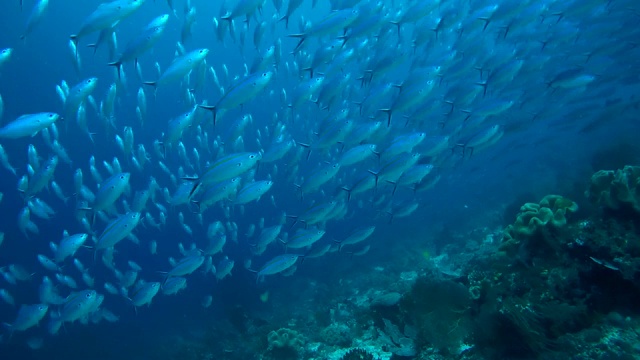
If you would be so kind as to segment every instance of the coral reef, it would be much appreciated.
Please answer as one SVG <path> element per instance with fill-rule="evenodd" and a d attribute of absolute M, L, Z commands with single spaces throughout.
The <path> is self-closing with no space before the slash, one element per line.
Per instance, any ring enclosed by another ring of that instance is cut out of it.
<path fill-rule="evenodd" d="M 535 255 L 550 253 L 557 253 L 558 242 L 556 238 L 559 232 L 566 228 L 568 214 L 578 210 L 578 205 L 571 200 L 558 195 L 547 195 L 538 203 L 525 203 L 521 208 L 514 223 L 506 227 L 501 250 L 511 257 L 517 257 L 520 261 L 529 262 Z"/>
<path fill-rule="evenodd" d="M 320 338 L 323 343 L 333 346 L 348 347 L 351 343 L 351 329 L 343 323 L 334 323 L 329 326 L 323 329 L 320 333 Z"/>
<path fill-rule="evenodd" d="M 298 359 L 303 351 L 306 340 L 304 336 L 295 330 L 287 328 L 281 328 L 277 330 L 271 331 L 267 336 L 268 347 L 264 359 L 276 359 L 281 360 L 292 359 Z"/>
<path fill-rule="evenodd" d="M 589 189 L 587 190 L 586 195 L 592 203 L 616 211 L 622 211 L 629 210 L 640 214 L 640 166 L 631 166 L 627 165 L 622 169 L 614 170 L 601 170 L 595 173 L 591 178 Z"/>
<path fill-rule="evenodd" d="M 373 360 L 375 359 L 373 355 L 369 352 L 363 349 L 357 348 L 356 349 L 352 349 L 345 353 L 341 359 L 342 360 Z"/>
<path fill-rule="evenodd" d="M 295 287 L 297 296 L 308 301 L 291 302 L 288 292 L 280 298 L 282 319 L 272 318 L 270 326 L 234 326 L 245 330 L 236 336 L 237 342 L 209 348 L 188 347 L 181 352 L 189 358 L 200 359 L 205 355 L 229 359 L 387 360 L 396 359 L 449 359 L 470 360 L 493 359 L 640 359 L 640 345 L 637 341 L 640 325 L 640 227 L 638 213 L 631 204 L 636 193 L 633 184 L 637 184 L 637 168 L 627 167 L 616 172 L 597 172 L 588 193 L 593 202 L 612 211 L 606 215 L 591 206 L 577 214 L 578 204 L 560 195 L 547 195 L 538 203 L 522 204 L 514 222 L 505 229 L 483 227 L 467 230 L 449 231 L 441 249 L 434 245 L 438 240 L 417 247 L 390 247 L 389 252 L 398 254 L 399 259 L 387 264 L 359 264 L 362 269 L 335 269 L 341 274 L 349 273 L 339 284 L 328 282 L 321 284 L 301 280 Z M 244 336 L 243 332 L 251 330 L 253 336 Z M 426 257 L 424 248 L 430 249 Z"/>
<path fill-rule="evenodd" d="M 371 306 L 393 306 L 397 304 L 400 300 L 403 294 L 396 292 L 391 292 L 387 293 L 378 294 L 371 299 Z"/>
<path fill-rule="evenodd" d="M 521 207 L 514 224 L 508 226 L 505 232 L 508 237 L 514 238 L 530 236 L 548 226 L 552 226 L 558 228 L 567 224 L 567 213 L 577 211 L 578 206 L 575 202 L 558 195 L 547 195 L 538 203 L 526 203 Z"/>

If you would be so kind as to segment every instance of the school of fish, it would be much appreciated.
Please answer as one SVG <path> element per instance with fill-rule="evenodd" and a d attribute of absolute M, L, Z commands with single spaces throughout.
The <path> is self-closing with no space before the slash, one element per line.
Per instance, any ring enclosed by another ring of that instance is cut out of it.
<path fill-rule="evenodd" d="M 32 259 L 0 263 L 0 302 L 11 308 L 2 341 L 21 341 L 34 349 L 62 334 L 60 328 L 116 321 L 127 314 L 109 310 L 116 302 L 128 304 L 140 311 L 153 311 L 154 298 L 180 294 L 195 276 L 209 282 L 232 281 L 237 272 L 249 272 L 262 287 L 278 274 L 289 276 L 305 264 L 339 252 L 345 262 L 383 245 L 375 236 L 377 226 L 393 226 L 429 204 L 429 190 L 462 163 L 470 162 L 525 134 L 542 139 L 538 132 L 553 126 L 560 132 L 596 125 L 606 110 L 596 109 L 584 116 L 588 101 L 602 97 L 621 111 L 630 105 L 616 100 L 621 88 L 638 86 L 640 5 L 631 0 L 541 1 L 346 0 L 308 1 L 297 0 L 157 1 L 142 0 L 86 1 L 91 10 L 78 14 L 73 2 L 34 0 L 5 5 L 26 24 L 15 32 L 15 41 L 0 51 L 0 75 L 36 39 L 62 20 L 77 29 L 46 55 L 69 63 L 70 72 L 59 71 L 59 82 L 34 84 L 51 90 L 60 105 L 32 110 L 0 100 L 0 162 L 3 180 L 2 194 L 15 194 L 2 217 L 15 222 L 17 233 L 0 228 L 0 249 L 22 243 L 33 248 Z M 202 294 L 201 306 L 211 306 L 215 285 Z M 584 118 L 563 126 L 579 112 Z M 33 297 L 17 289 L 34 288 Z M 591 41 L 596 33 L 604 40 L 600 44 Z"/>

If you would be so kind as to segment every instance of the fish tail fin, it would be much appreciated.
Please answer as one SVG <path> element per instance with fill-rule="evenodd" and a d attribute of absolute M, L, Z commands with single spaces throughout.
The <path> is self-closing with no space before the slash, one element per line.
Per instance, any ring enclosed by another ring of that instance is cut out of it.
<path fill-rule="evenodd" d="M 95 43 L 93 44 L 88 44 L 87 46 L 88 48 L 92 48 L 93 50 L 93 55 L 95 55 L 97 53 L 98 47 L 99 44 Z"/>
<path fill-rule="evenodd" d="M 379 109 L 380 112 L 383 112 L 387 114 L 388 120 L 387 126 L 389 127 L 390 125 L 392 113 L 392 109 L 390 108 L 387 108 L 383 109 Z"/>
<path fill-rule="evenodd" d="M 285 28 L 288 29 L 289 17 L 289 15 L 286 15 L 282 16 L 279 20 L 279 21 L 283 21 L 284 19 L 285 23 Z"/>
<path fill-rule="evenodd" d="M 305 33 L 298 33 L 296 34 L 289 34 L 288 37 L 291 37 L 300 39 L 293 51 L 295 53 L 302 45 L 306 39 L 307 34 Z"/>
<path fill-rule="evenodd" d="M 198 105 L 198 107 L 204 109 L 208 110 L 212 112 L 214 126 L 216 125 L 217 113 L 217 111 L 216 106 L 202 105 Z"/>
<path fill-rule="evenodd" d="M 200 187 L 201 183 L 200 181 L 196 180 L 193 187 L 192 188 L 189 194 L 189 198 L 192 197 L 199 187 Z"/>
<path fill-rule="evenodd" d="M 363 101 L 355 102 L 357 101 L 352 101 L 353 104 L 359 107 L 359 113 L 362 117 L 362 113 Z"/>
<path fill-rule="evenodd" d="M 94 137 L 97 133 L 92 132 L 88 131 L 87 130 L 87 134 L 90 140 L 93 144 L 95 144 Z"/>
<path fill-rule="evenodd" d="M 341 49 L 342 49 L 350 38 L 350 36 L 346 34 L 343 35 L 339 36 L 338 35 L 337 39 L 342 40 Z"/>
<path fill-rule="evenodd" d="M 341 189 L 347 192 L 347 202 L 349 202 L 351 197 L 351 191 L 353 190 L 346 187 L 341 187 Z"/>
<path fill-rule="evenodd" d="M 400 35 L 401 27 L 401 23 L 398 21 L 391 21 L 389 22 L 397 27 L 397 33 L 399 37 Z"/>
<path fill-rule="evenodd" d="M 491 21 L 491 18 L 489 17 L 479 17 L 476 19 L 483 21 L 484 21 L 483 32 L 485 31 Z"/>
<path fill-rule="evenodd" d="M 388 183 L 393 184 L 394 187 L 392 191 L 392 196 L 394 195 L 397 189 L 397 185 L 398 185 L 396 181 L 386 180 Z"/>
<path fill-rule="evenodd" d="M 121 72 L 122 62 L 120 61 L 114 61 L 116 62 L 111 62 L 106 65 L 111 66 L 113 66 L 117 68 L 118 75 L 118 79 L 121 79 Z"/>
<path fill-rule="evenodd" d="M 306 143 L 297 142 L 296 140 L 296 143 L 300 146 L 305 147 L 307 149 L 307 153 L 306 160 L 308 161 L 310 157 L 311 153 L 311 149 L 312 151 L 310 144 Z"/>
<path fill-rule="evenodd" d="M 285 254 L 287 252 L 288 248 L 288 241 L 284 241 L 283 239 L 279 238 L 278 239 L 283 245 L 285 250 Z"/>
<path fill-rule="evenodd" d="M 295 220 L 293 222 L 289 229 L 293 228 L 298 221 L 298 216 L 292 215 L 286 215 L 287 218 L 291 218 Z"/>
<path fill-rule="evenodd" d="M 369 170 L 367 171 L 375 177 L 375 184 L 374 189 L 377 189 L 378 182 L 379 176 L 379 172 L 376 172 L 372 170 Z"/>
<path fill-rule="evenodd" d="M 200 204 L 200 201 L 195 200 L 191 200 L 191 203 L 196 206 L 197 210 L 197 213 L 201 213 L 202 211 Z"/>
<path fill-rule="evenodd" d="M 483 88 L 483 97 L 486 96 L 487 90 L 487 84 L 488 84 L 486 80 L 481 82 L 477 82 L 474 84 Z"/>
<path fill-rule="evenodd" d="M 157 89 L 157 81 L 146 81 L 142 83 L 145 85 L 150 86 L 154 88 L 154 90 Z"/>
<path fill-rule="evenodd" d="M 313 78 L 314 71 L 312 67 L 308 67 L 301 69 L 304 71 L 309 71 L 310 73 L 310 78 Z"/>
<path fill-rule="evenodd" d="M 74 43 L 75 47 L 75 58 L 77 61 L 78 57 L 78 44 L 79 40 L 77 35 L 70 35 L 70 40 Z"/>
<path fill-rule="evenodd" d="M 394 214 L 392 212 L 388 211 L 385 212 L 390 216 L 389 220 L 389 224 L 391 224 L 394 218 Z"/>

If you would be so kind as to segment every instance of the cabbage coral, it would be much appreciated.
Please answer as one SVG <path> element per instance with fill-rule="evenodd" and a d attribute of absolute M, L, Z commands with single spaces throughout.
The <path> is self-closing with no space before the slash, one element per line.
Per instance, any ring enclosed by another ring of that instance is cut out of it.
<path fill-rule="evenodd" d="M 567 213 L 571 213 L 578 210 L 578 205 L 574 202 L 568 199 L 558 195 L 547 195 L 538 203 L 526 203 L 521 207 L 514 224 L 508 226 L 505 230 L 505 237 L 508 239 L 526 237 L 531 236 L 541 229 L 550 226 L 555 228 L 559 228 L 567 224 Z"/>

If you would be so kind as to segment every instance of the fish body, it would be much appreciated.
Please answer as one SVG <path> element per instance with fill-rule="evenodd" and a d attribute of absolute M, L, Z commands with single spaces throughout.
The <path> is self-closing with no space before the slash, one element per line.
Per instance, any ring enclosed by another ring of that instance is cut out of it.
<path fill-rule="evenodd" d="M 285 24 L 286 28 L 288 28 L 289 20 L 291 16 L 296 9 L 300 7 L 304 0 L 289 0 L 288 3 L 287 9 L 285 15 L 280 18 L 279 21 L 285 20 Z M 280 4 L 279 3 L 280 7 L 282 6 L 281 2 Z M 282 0 L 277 0 L 280 1 Z"/>
<path fill-rule="evenodd" d="M 31 34 L 36 27 L 41 21 L 45 14 L 48 7 L 49 0 L 39 0 L 34 6 L 25 26 L 25 30 L 21 36 L 23 40 L 30 34 Z"/>
<path fill-rule="evenodd" d="M 95 250 L 106 249 L 114 246 L 126 237 L 129 236 L 138 224 L 141 216 L 141 214 L 136 212 L 130 212 L 116 218 L 109 223 L 98 239 L 95 246 Z"/>
<path fill-rule="evenodd" d="M 264 163 L 273 162 L 278 160 L 284 157 L 295 144 L 295 141 L 291 140 L 281 140 L 273 143 L 271 145 L 264 153 L 261 161 Z"/>
<path fill-rule="evenodd" d="M 215 125 L 218 112 L 225 110 L 229 110 L 237 107 L 247 102 L 252 99 L 262 91 L 270 82 L 273 77 L 273 72 L 268 71 L 266 72 L 252 74 L 246 77 L 226 92 L 218 101 L 215 106 L 201 105 L 199 106 L 212 112 Z"/>
<path fill-rule="evenodd" d="M 29 179 L 28 186 L 25 192 L 25 196 L 28 198 L 35 194 L 36 194 L 46 187 L 47 187 L 50 182 L 53 178 L 58 162 L 58 156 L 53 156 Z"/>
<path fill-rule="evenodd" d="M 328 164 L 319 168 L 310 175 L 304 182 L 300 187 L 300 189 L 304 194 L 309 193 L 317 189 L 324 184 L 333 178 L 334 178 L 342 166 L 338 163 L 334 164 Z"/>
<path fill-rule="evenodd" d="M 176 294 L 187 286 L 187 279 L 183 277 L 172 277 L 167 280 L 162 286 L 162 293 L 165 295 L 172 295 Z"/>
<path fill-rule="evenodd" d="M 193 256 L 188 256 L 180 260 L 167 274 L 168 277 L 172 277 L 188 275 L 192 273 L 200 267 L 205 261 L 205 257 L 201 255 L 191 255 Z"/>
<path fill-rule="evenodd" d="M 13 52 L 13 49 L 11 48 L 6 48 L 1 50 L 0 51 L 0 66 L 1 66 L 8 62 L 10 59 Z"/>
<path fill-rule="evenodd" d="M 299 229 L 285 244 L 287 248 L 293 248 L 295 249 L 300 248 L 304 248 L 311 245 L 321 239 L 324 235 L 326 231 L 313 228 L 308 228 L 306 229 Z"/>
<path fill-rule="evenodd" d="M 290 34 L 289 37 L 300 38 L 299 42 L 293 51 L 297 51 L 307 38 L 311 36 L 320 37 L 331 34 L 344 29 L 356 20 L 359 15 L 359 11 L 356 9 L 347 8 L 333 12 L 323 19 L 315 24 L 304 33 Z"/>
<path fill-rule="evenodd" d="M 209 49 L 201 48 L 192 51 L 175 59 L 156 81 L 144 82 L 144 84 L 155 87 L 173 82 L 181 79 L 202 63 L 205 59 L 209 52 Z"/>
<path fill-rule="evenodd" d="M 78 32 L 70 37 L 76 43 L 82 38 L 92 33 L 112 27 L 119 22 L 132 14 L 141 7 L 145 0 L 116 0 L 109 2 L 101 3 L 91 14 L 84 19 Z"/>
<path fill-rule="evenodd" d="M 273 182 L 269 180 L 265 180 L 263 181 L 256 181 L 248 184 L 239 190 L 234 201 L 235 204 L 245 204 L 255 200 L 256 201 L 260 199 L 272 186 Z"/>
<path fill-rule="evenodd" d="M 262 266 L 260 270 L 257 272 L 258 280 L 259 281 L 263 278 L 268 275 L 273 275 L 284 271 L 288 269 L 293 266 L 301 255 L 293 254 L 284 254 L 275 257 Z"/>
<path fill-rule="evenodd" d="M 73 257 L 77 250 L 82 247 L 88 238 L 88 234 L 84 233 L 74 234 L 75 235 L 66 236 L 62 239 L 56 248 L 55 255 L 54 257 L 56 262 L 59 263 L 63 261 L 68 257 Z"/>
<path fill-rule="evenodd" d="M 49 127 L 60 119 L 60 114 L 52 113 L 42 112 L 44 113 L 27 114 L 23 115 L 11 122 L 0 128 L 0 138 L 14 139 L 31 136 L 32 137 L 36 135 L 41 131 Z"/>
<path fill-rule="evenodd" d="M 240 184 L 240 177 L 234 177 L 234 178 L 206 186 L 198 200 L 193 202 L 197 204 L 200 210 L 203 211 L 217 202 L 225 199 L 232 198 L 237 191 Z"/>
<path fill-rule="evenodd" d="M 349 236 L 339 243 L 340 244 L 340 248 L 345 245 L 351 245 L 359 243 L 365 240 L 372 235 L 375 230 L 375 226 L 370 226 L 358 229 L 351 233 Z"/>
<path fill-rule="evenodd" d="M 183 114 L 173 119 L 169 122 L 167 131 L 163 138 L 163 144 L 162 144 L 165 149 L 173 145 L 182 137 L 183 133 L 187 128 L 191 126 L 195 118 L 195 107 Z"/>
<path fill-rule="evenodd" d="M 94 290 L 82 290 L 68 296 L 64 305 L 59 311 L 58 316 L 53 317 L 62 322 L 74 322 L 84 317 L 94 310 L 94 307 L 99 298 L 98 293 Z"/>
<path fill-rule="evenodd" d="M 206 186 L 210 184 L 216 183 L 231 179 L 244 173 L 254 167 L 261 158 L 261 153 L 245 152 L 235 153 L 223 157 L 215 161 L 197 180 L 191 192 L 195 192 L 196 188 L 201 185 Z"/>
<path fill-rule="evenodd" d="M 76 120 L 78 112 L 85 101 L 87 101 L 95 89 L 98 83 L 98 78 L 92 77 L 82 81 L 69 90 L 64 102 L 64 115 L 67 120 Z"/>
<path fill-rule="evenodd" d="M 159 282 L 148 282 L 140 284 L 138 288 L 133 294 L 130 299 L 134 306 L 138 307 L 150 304 L 153 298 L 156 296 L 160 289 L 161 285 Z"/>
<path fill-rule="evenodd" d="M 233 8 L 229 13 L 222 17 L 223 21 L 224 20 L 230 21 L 237 17 L 244 16 L 248 19 L 250 15 L 254 13 L 258 8 L 262 7 L 265 0 L 238 0 Z"/>
<path fill-rule="evenodd" d="M 216 273 L 215 275 L 217 280 L 222 280 L 228 276 L 230 276 L 235 263 L 234 261 L 225 256 L 218 264 L 216 267 Z"/>
<path fill-rule="evenodd" d="M 372 157 L 376 152 L 376 145 L 372 144 L 363 144 L 354 147 L 345 152 L 340 159 L 339 162 L 341 166 L 347 166 L 355 164 L 365 160 Z"/>
<path fill-rule="evenodd" d="M 257 242 L 256 246 L 260 248 L 268 246 L 271 243 L 277 238 L 281 231 L 283 225 L 276 225 L 262 229 Z"/>
<path fill-rule="evenodd" d="M 116 61 L 108 63 L 108 65 L 117 67 L 119 76 L 122 64 L 135 60 L 137 65 L 137 59 L 143 54 L 154 47 L 164 33 L 169 16 L 166 14 L 160 16 L 152 21 L 140 34 L 129 42 L 120 56 Z"/>
<path fill-rule="evenodd" d="M 12 324 L 5 324 L 11 332 L 18 331 L 24 331 L 34 326 L 37 326 L 42 318 L 47 314 L 48 310 L 48 305 L 44 304 L 36 304 L 32 305 L 22 305 L 18 311 L 16 318 Z"/>
<path fill-rule="evenodd" d="M 95 200 L 93 206 L 93 211 L 102 211 L 112 206 L 129 186 L 130 173 L 118 173 L 103 181 L 95 195 Z"/>

